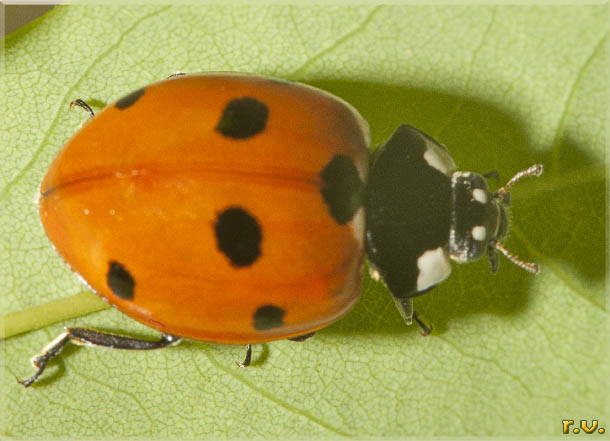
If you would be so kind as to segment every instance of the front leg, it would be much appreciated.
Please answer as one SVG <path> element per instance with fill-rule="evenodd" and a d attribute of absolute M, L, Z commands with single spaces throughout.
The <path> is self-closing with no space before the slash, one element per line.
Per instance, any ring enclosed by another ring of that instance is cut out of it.
<path fill-rule="evenodd" d="M 420 320 L 417 312 L 413 310 L 413 298 L 409 297 L 405 299 L 400 299 L 394 296 L 393 298 L 398 309 L 406 324 L 411 326 L 413 319 L 419 325 L 422 331 L 422 335 L 425 336 L 429 335 L 433 329 Z"/>

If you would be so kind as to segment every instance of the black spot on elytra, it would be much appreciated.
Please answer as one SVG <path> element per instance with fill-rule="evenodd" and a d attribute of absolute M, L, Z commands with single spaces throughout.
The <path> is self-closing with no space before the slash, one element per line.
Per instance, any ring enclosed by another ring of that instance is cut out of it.
<path fill-rule="evenodd" d="M 109 261 L 109 268 L 107 274 L 107 284 L 114 294 L 124 299 L 129 300 L 133 299 L 135 283 L 133 278 L 123 265 L 115 261 Z"/>
<path fill-rule="evenodd" d="M 218 249 L 229 258 L 231 265 L 238 267 L 243 267 L 251 265 L 260 257 L 261 251 L 262 231 L 259 224 L 256 219 L 245 210 L 240 207 L 233 206 L 226 209 L 219 214 L 214 225 L 215 235 Z"/>
<path fill-rule="evenodd" d="M 364 185 L 352 160 L 348 156 L 342 155 L 335 155 L 329 163 L 324 168 L 321 173 L 323 181 L 323 186 L 321 190 L 322 195 L 332 217 L 340 224 L 344 224 L 350 221 L 363 202 L 364 192 Z"/>
<path fill-rule="evenodd" d="M 118 100 L 115 104 L 116 108 L 123 110 L 133 105 L 145 92 L 145 88 L 141 88 L 129 94 Z"/>
<path fill-rule="evenodd" d="M 236 139 L 245 139 L 255 135 L 261 132 L 265 129 L 268 118 L 269 111 L 266 105 L 257 99 L 250 97 L 243 97 L 231 100 L 226 106 L 218 123 L 215 130 L 225 136 Z"/>
<path fill-rule="evenodd" d="M 274 305 L 268 304 L 258 308 L 253 316 L 253 325 L 256 330 L 267 330 L 280 327 L 283 325 L 283 318 L 285 314 L 284 309 Z"/>

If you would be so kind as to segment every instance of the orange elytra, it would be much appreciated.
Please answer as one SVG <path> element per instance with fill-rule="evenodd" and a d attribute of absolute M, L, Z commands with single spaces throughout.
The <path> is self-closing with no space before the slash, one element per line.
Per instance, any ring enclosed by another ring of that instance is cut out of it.
<path fill-rule="evenodd" d="M 359 298 L 363 260 L 364 215 L 361 200 L 368 167 L 369 126 L 350 105 L 325 92 L 304 85 L 249 75 L 224 73 L 178 76 L 142 88 L 110 105 L 85 124 L 65 146 L 50 167 L 41 185 L 40 214 L 46 233 L 63 259 L 104 299 L 129 316 L 164 333 L 219 343 L 255 343 L 301 335 L 330 324 L 346 313 Z M 356 204 L 342 206 L 345 192 L 356 194 Z"/>

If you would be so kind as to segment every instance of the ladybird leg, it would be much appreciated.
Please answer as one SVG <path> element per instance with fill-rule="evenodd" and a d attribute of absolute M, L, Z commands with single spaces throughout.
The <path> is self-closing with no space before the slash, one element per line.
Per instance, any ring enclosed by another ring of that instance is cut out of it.
<path fill-rule="evenodd" d="M 419 319 L 417 312 L 413 310 L 413 298 L 411 297 L 405 299 L 401 299 L 393 297 L 397 307 L 406 324 L 411 326 L 413 319 L 419 325 L 422 331 L 422 335 L 426 336 L 431 333 L 432 329 Z"/>
<path fill-rule="evenodd" d="M 247 344 L 247 349 L 245 358 L 243 362 L 236 362 L 237 366 L 241 368 L 248 367 L 251 363 L 251 359 L 252 353 L 251 344 Z"/>
<path fill-rule="evenodd" d="M 403 319 L 407 325 L 411 325 L 413 317 L 413 301 L 412 297 L 404 299 L 400 299 L 396 297 L 393 297 L 396 305 Z"/>
<path fill-rule="evenodd" d="M 482 175 L 485 179 L 493 178 L 497 180 L 499 179 L 499 174 L 497 170 L 492 170 Z"/>
<path fill-rule="evenodd" d="M 302 342 L 310 338 L 314 335 L 315 335 L 316 331 L 312 332 L 287 339 L 288 340 L 298 342 Z"/>
<path fill-rule="evenodd" d="M 95 116 L 95 115 L 93 111 L 89 105 L 84 101 L 81 99 L 76 99 L 70 103 L 70 109 L 71 109 L 75 106 L 83 108 L 83 109 L 89 113 L 91 119 Z"/>
<path fill-rule="evenodd" d="M 422 336 L 426 336 L 430 334 L 432 331 L 432 327 L 426 325 L 419 317 L 418 313 L 415 311 L 413 311 L 413 318 L 420 327 L 422 331 L 422 333 L 421 331 Z"/>
<path fill-rule="evenodd" d="M 25 380 L 21 380 L 17 378 L 17 382 L 25 387 L 28 387 L 36 381 L 42 373 L 51 359 L 60 353 L 64 346 L 70 339 L 69 333 L 65 331 L 53 340 L 43 349 L 41 353 L 33 357 L 31 360 L 32 365 L 37 368 L 37 372 L 32 376 Z"/>
<path fill-rule="evenodd" d="M 23 386 L 28 387 L 36 381 L 45 369 L 49 361 L 61 352 L 66 343 L 71 342 L 78 345 L 92 345 L 118 349 L 147 350 L 156 349 L 179 343 L 181 339 L 176 336 L 168 334 L 163 334 L 159 340 L 155 341 L 144 340 L 123 336 L 100 332 L 92 329 L 82 328 L 65 328 L 65 331 L 48 344 L 41 353 L 33 357 L 31 361 L 34 367 L 38 369 L 34 375 L 25 380 L 16 380 Z"/>
<path fill-rule="evenodd" d="M 488 253 L 488 259 L 490 266 L 491 272 L 492 274 L 496 274 L 499 266 L 499 259 L 498 255 L 494 246 L 491 242 L 488 246 L 487 255 Z"/>
<path fill-rule="evenodd" d="M 87 328 L 68 328 L 65 330 L 69 333 L 70 339 L 73 343 L 81 345 L 90 345 L 106 347 L 116 349 L 143 350 L 149 350 L 162 348 L 171 345 L 178 344 L 182 338 L 169 334 L 162 334 L 160 339 L 155 341 L 145 340 L 103 332 Z"/>

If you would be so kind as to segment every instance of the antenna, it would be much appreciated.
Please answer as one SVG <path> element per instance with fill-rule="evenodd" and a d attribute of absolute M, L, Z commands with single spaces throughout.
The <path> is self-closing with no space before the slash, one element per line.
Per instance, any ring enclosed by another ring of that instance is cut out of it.
<path fill-rule="evenodd" d="M 510 203 L 510 194 L 508 190 L 515 184 L 523 178 L 529 176 L 539 177 L 543 172 L 544 168 L 542 164 L 534 164 L 528 168 L 519 172 L 512 177 L 505 185 L 494 192 L 493 197 L 498 199 L 507 205 Z M 494 241 L 490 243 L 490 245 L 509 259 L 512 263 L 529 272 L 536 274 L 540 272 L 539 266 L 533 262 L 526 262 L 522 260 L 517 256 L 508 251 L 500 241 Z"/>
<path fill-rule="evenodd" d="M 531 166 L 527 169 L 521 171 L 516 174 L 502 187 L 495 192 L 495 195 L 503 195 L 507 193 L 508 189 L 524 177 L 531 176 L 539 177 L 543 172 L 544 168 L 542 164 L 536 164 Z"/>
<path fill-rule="evenodd" d="M 526 262 L 522 260 L 517 256 L 513 254 L 504 247 L 502 243 L 496 241 L 493 245 L 494 248 L 499 251 L 505 256 L 514 264 L 527 271 L 536 274 L 540 273 L 540 268 L 536 263 L 530 262 Z"/>

